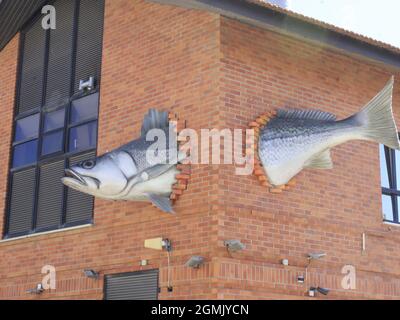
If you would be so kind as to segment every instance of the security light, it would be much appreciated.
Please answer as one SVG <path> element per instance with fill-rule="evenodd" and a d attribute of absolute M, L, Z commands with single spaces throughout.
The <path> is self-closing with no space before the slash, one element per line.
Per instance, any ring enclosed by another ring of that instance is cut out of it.
<path fill-rule="evenodd" d="M 84 272 L 85 276 L 89 277 L 87 278 L 98 279 L 99 277 L 99 273 L 91 269 L 85 269 Z"/>
<path fill-rule="evenodd" d="M 308 259 L 311 260 L 317 260 L 326 256 L 326 253 L 322 253 L 324 252 L 320 253 L 309 253 L 308 255 Z"/>
<path fill-rule="evenodd" d="M 44 292 L 44 288 L 42 284 L 43 283 L 38 283 L 36 287 L 37 288 L 31 289 L 30 288 L 27 292 L 31 294 L 40 294 Z"/>
<path fill-rule="evenodd" d="M 89 91 L 93 89 L 94 87 L 94 77 L 92 76 L 90 76 L 88 80 L 80 80 L 79 85 L 79 91 Z"/>
<path fill-rule="evenodd" d="M 224 241 L 224 245 L 226 246 L 229 251 L 234 252 L 240 251 L 245 249 L 245 246 L 240 240 L 234 239 L 230 240 L 228 240 Z"/>
<path fill-rule="evenodd" d="M 297 282 L 303 284 L 305 282 L 305 278 L 304 275 L 299 275 L 297 278 Z"/>
<path fill-rule="evenodd" d="M 322 294 L 324 295 L 328 295 L 328 294 L 330 290 L 325 288 L 317 287 L 317 291 Z"/>
<path fill-rule="evenodd" d="M 314 296 L 316 291 L 317 291 L 321 294 L 325 295 L 329 295 L 328 294 L 330 290 L 325 288 L 317 287 L 310 287 L 309 294 L 309 296 Z"/>
<path fill-rule="evenodd" d="M 200 256 L 193 256 L 186 262 L 185 266 L 193 268 L 199 268 L 204 262 L 204 257 Z"/>

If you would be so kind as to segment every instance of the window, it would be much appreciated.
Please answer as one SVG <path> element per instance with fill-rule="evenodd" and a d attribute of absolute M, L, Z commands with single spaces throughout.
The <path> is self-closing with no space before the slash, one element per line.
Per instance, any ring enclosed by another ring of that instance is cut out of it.
<path fill-rule="evenodd" d="M 391 149 L 383 145 L 380 145 L 380 165 L 381 175 L 382 197 L 382 205 L 383 217 L 384 221 L 395 223 L 400 223 L 399 215 L 400 193 L 400 151 L 398 150 Z"/>
<path fill-rule="evenodd" d="M 104 296 L 105 300 L 158 300 L 158 283 L 159 271 L 156 269 L 152 270 L 141 271 L 119 274 L 105 276 L 104 290 L 105 288 Z"/>
<path fill-rule="evenodd" d="M 97 124 L 99 100 L 100 76 L 104 6 L 104 0 L 58 0 L 52 3 L 56 10 L 56 29 L 44 30 L 41 25 L 41 16 L 37 17 L 21 31 L 20 56 L 11 162 L 6 219 L 5 238 L 13 237 L 88 223 L 92 222 L 93 198 L 63 186 L 61 182 L 65 168 L 95 155 L 97 143 Z M 87 81 L 91 77 L 95 78 L 95 87 L 89 91 L 78 90 L 80 80 Z"/>

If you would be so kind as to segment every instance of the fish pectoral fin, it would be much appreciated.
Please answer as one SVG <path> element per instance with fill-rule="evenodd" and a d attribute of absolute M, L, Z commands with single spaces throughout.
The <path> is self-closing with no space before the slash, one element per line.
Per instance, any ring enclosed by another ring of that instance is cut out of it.
<path fill-rule="evenodd" d="M 333 168 L 333 164 L 330 153 L 329 149 L 316 155 L 312 157 L 306 162 L 305 167 L 305 168 L 320 169 L 331 169 Z"/>
<path fill-rule="evenodd" d="M 176 164 L 157 164 L 159 165 L 154 165 L 154 166 L 147 169 L 142 173 L 142 175 L 145 174 L 145 179 L 144 180 L 152 179 L 157 177 L 166 172 L 173 166 Z"/>
<path fill-rule="evenodd" d="M 148 194 L 148 197 L 151 202 L 157 207 L 161 210 L 168 213 L 175 213 L 172 207 L 170 199 L 167 197 L 161 196 L 154 194 Z"/>

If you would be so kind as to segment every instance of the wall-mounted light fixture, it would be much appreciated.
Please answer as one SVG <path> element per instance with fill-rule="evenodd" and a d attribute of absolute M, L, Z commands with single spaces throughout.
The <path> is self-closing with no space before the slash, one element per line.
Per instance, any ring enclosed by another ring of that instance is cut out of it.
<path fill-rule="evenodd" d="M 42 284 L 43 283 L 38 283 L 36 287 L 37 288 L 31 289 L 30 288 L 27 292 L 27 293 L 32 294 L 39 294 L 43 293 L 45 289 L 44 288 Z"/>
<path fill-rule="evenodd" d="M 94 89 L 94 77 L 92 76 L 90 76 L 88 80 L 80 80 L 79 85 L 79 91 L 90 91 Z"/>
<path fill-rule="evenodd" d="M 204 257 L 200 256 L 193 256 L 186 262 L 185 266 L 197 269 L 198 268 L 204 263 Z"/>
<path fill-rule="evenodd" d="M 231 239 L 233 240 L 228 240 L 224 241 L 224 244 L 228 250 L 228 251 L 233 252 L 235 252 L 240 251 L 245 249 L 246 247 L 241 241 L 236 239 Z"/>
<path fill-rule="evenodd" d="M 99 272 L 97 272 L 91 269 L 85 269 L 84 272 L 85 276 L 92 279 L 96 279 L 96 281 L 99 277 Z"/>
<path fill-rule="evenodd" d="M 160 237 L 158 238 L 146 239 L 144 243 L 144 247 L 147 248 L 156 250 L 160 250 L 164 249 L 167 251 L 171 251 L 172 249 L 171 241 L 169 239 L 165 239 Z"/>
<path fill-rule="evenodd" d="M 319 293 L 324 295 L 328 295 L 328 294 L 330 290 L 325 288 L 317 287 L 310 287 L 309 292 L 309 296 L 314 297 L 316 292 L 320 292 Z"/>
<path fill-rule="evenodd" d="M 322 258 L 326 256 L 326 253 L 322 252 L 320 253 L 309 253 L 308 255 L 308 259 L 311 260 L 317 260 Z"/>

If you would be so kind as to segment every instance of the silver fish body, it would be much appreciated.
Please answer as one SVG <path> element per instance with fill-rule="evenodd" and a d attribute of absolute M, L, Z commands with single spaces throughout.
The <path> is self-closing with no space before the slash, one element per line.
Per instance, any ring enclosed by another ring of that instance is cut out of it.
<path fill-rule="evenodd" d="M 393 78 L 384 89 L 358 113 L 344 120 L 336 121 L 335 115 L 317 110 L 278 110 L 277 115 L 272 119 L 261 129 L 258 144 L 259 156 L 265 172 L 270 183 L 276 186 L 283 185 L 290 181 L 295 175 L 305 168 L 329 169 L 333 166 L 330 155 L 330 149 L 337 145 L 353 140 L 367 140 L 379 142 L 393 148 L 399 149 L 399 142 L 396 125 L 392 113 L 392 100 Z"/>

